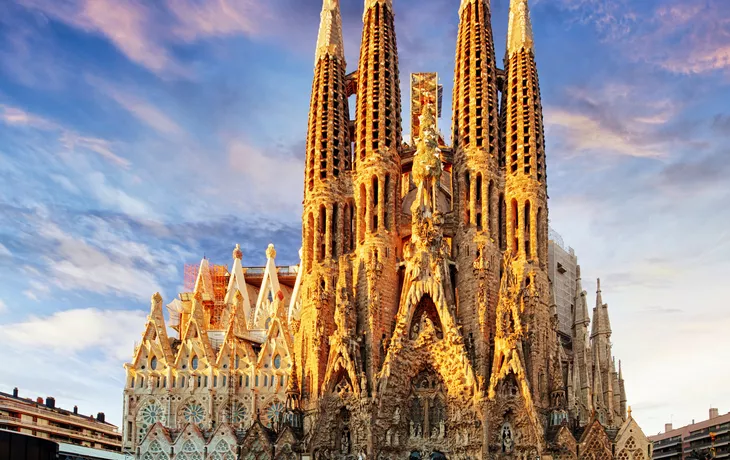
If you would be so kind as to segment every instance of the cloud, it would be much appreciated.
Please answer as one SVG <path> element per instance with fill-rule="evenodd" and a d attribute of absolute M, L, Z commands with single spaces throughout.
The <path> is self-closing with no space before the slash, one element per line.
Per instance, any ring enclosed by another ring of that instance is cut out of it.
<path fill-rule="evenodd" d="M 53 246 L 53 253 L 47 256 L 46 275 L 36 281 L 41 284 L 33 284 L 29 297 L 37 299 L 42 291 L 38 286 L 46 286 L 50 283 L 63 290 L 71 291 L 82 290 L 105 295 L 113 294 L 139 299 L 145 299 L 152 292 L 162 291 L 155 272 L 151 272 L 152 267 L 144 268 L 137 265 L 135 255 L 116 252 L 113 258 L 109 253 L 94 245 L 94 240 L 73 236 L 65 232 L 52 222 L 46 222 L 37 229 L 38 236 Z M 157 261 L 162 262 L 158 257 Z"/>
<path fill-rule="evenodd" d="M 180 39 L 188 42 L 211 36 L 222 36 L 236 34 L 255 34 L 261 32 L 264 20 L 270 14 L 264 3 L 252 0 L 214 0 L 206 2 L 201 2 L 197 0 L 167 0 L 167 6 L 177 21 L 173 28 L 174 34 Z"/>
<path fill-rule="evenodd" d="M 558 144 L 558 152 L 564 156 L 583 154 L 611 154 L 623 156 L 655 159 L 668 156 L 680 146 L 684 146 L 691 141 L 686 125 L 683 137 L 669 127 L 679 123 L 677 117 L 683 107 L 683 103 L 654 95 L 642 86 L 619 85 L 609 83 L 600 87 L 569 87 L 564 90 L 565 96 L 560 99 L 561 106 L 549 105 L 544 109 L 547 140 Z"/>
<path fill-rule="evenodd" d="M 79 149 L 94 152 L 112 163 L 124 169 L 128 169 L 131 164 L 128 160 L 116 154 L 112 149 L 112 143 L 108 140 L 100 138 L 81 135 L 72 129 L 62 126 L 55 122 L 17 107 L 0 104 L 0 121 L 9 126 L 34 128 L 42 131 L 59 132 L 59 140 L 68 150 L 73 151 Z"/>
<path fill-rule="evenodd" d="M 76 353 L 92 349 L 101 350 L 109 356 L 120 360 L 129 358 L 131 346 L 142 330 L 146 315 L 140 311 L 126 311 L 100 310 L 93 308 L 58 311 L 47 317 L 32 316 L 21 323 L 0 325 L 0 331 L 6 341 L 24 347 L 53 349 L 57 354 Z"/>
<path fill-rule="evenodd" d="M 706 0 L 699 2 L 688 2 L 681 0 L 670 0 L 652 1 L 639 4 L 625 0 L 558 0 L 555 4 L 571 13 L 567 20 L 594 26 L 602 40 L 620 48 L 632 60 L 645 62 L 667 71 L 678 74 L 701 74 L 730 69 L 730 3 L 724 0 Z"/>
<path fill-rule="evenodd" d="M 0 244 L 0 258 L 5 257 L 12 257 L 12 253 L 11 252 L 6 246 L 1 243 Z"/>
<path fill-rule="evenodd" d="M 148 101 L 131 92 L 104 81 L 100 78 L 89 76 L 87 79 L 91 85 L 113 100 L 135 117 L 162 134 L 181 134 L 183 131 L 169 116 L 157 107 Z"/>
<path fill-rule="evenodd" d="M 241 193 L 240 198 L 245 200 L 250 208 L 270 212 L 279 208 L 277 212 L 290 212 L 300 209 L 303 183 L 303 162 L 300 158 L 278 154 L 264 154 L 260 149 L 245 141 L 238 139 L 230 142 L 227 147 L 229 163 L 234 170 L 244 176 L 236 184 L 241 186 L 245 191 Z"/>
<path fill-rule="evenodd" d="M 27 126 L 43 130 L 53 130 L 58 129 L 58 126 L 54 123 L 44 118 L 27 112 L 18 108 L 0 104 L 0 121 L 11 126 Z"/>
<path fill-rule="evenodd" d="M 131 0 L 123 2 L 112 0 L 18 0 L 23 6 L 40 12 L 52 18 L 89 33 L 100 35 L 106 38 L 131 60 L 155 72 L 169 72 L 180 75 L 183 71 L 173 59 L 163 43 L 154 35 L 154 31 L 159 30 L 155 21 L 155 11 L 146 2 Z"/>
<path fill-rule="evenodd" d="M 24 7 L 41 13 L 51 18 L 88 33 L 103 37 L 109 41 L 131 61 L 161 76 L 176 78 L 188 78 L 192 76 L 192 71 L 177 58 L 173 49 L 178 44 L 190 43 L 211 37 L 256 33 L 264 27 L 263 23 L 267 16 L 267 10 L 262 3 L 249 0 L 217 0 L 206 2 L 187 0 L 168 0 L 158 5 L 139 0 L 128 0 L 123 2 L 115 0 L 17 0 Z"/>
<path fill-rule="evenodd" d="M 68 130 L 62 133 L 60 140 L 71 152 L 77 149 L 87 150 L 97 154 L 114 164 L 124 169 L 128 169 L 131 163 L 126 159 L 118 155 L 112 151 L 112 143 L 105 139 L 83 136 Z"/>

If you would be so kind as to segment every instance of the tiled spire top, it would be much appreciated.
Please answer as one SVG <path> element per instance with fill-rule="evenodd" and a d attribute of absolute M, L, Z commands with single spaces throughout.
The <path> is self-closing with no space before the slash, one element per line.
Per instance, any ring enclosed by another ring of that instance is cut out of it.
<path fill-rule="evenodd" d="M 322 58 L 328 55 L 336 57 L 344 61 L 343 37 L 342 32 L 342 23 L 339 4 L 339 0 L 323 0 L 323 5 L 316 52 L 315 65 Z"/>
<path fill-rule="evenodd" d="M 511 0 L 509 18 L 509 23 L 507 45 L 507 55 L 510 56 L 524 48 L 527 51 L 534 51 L 534 41 L 532 28 L 527 0 Z"/>
<path fill-rule="evenodd" d="M 475 2 L 480 2 L 483 4 L 487 11 L 491 10 L 490 9 L 490 6 L 491 0 L 462 0 L 461 3 L 459 11 L 459 15 L 461 15 L 462 11 L 470 4 L 477 3 Z"/>
<path fill-rule="evenodd" d="M 391 0 L 365 0 L 364 5 L 364 10 L 365 12 L 376 4 L 379 3 L 385 4 L 392 9 L 393 5 Z"/>

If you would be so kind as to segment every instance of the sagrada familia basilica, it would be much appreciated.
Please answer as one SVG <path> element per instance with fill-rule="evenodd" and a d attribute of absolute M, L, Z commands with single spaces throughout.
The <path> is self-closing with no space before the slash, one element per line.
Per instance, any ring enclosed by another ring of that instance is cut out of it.
<path fill-rule="evenodd" d="M 440 85 L 425 74 L 413 78 L 411 141 L 404 143 L 393 0 L 365 0 L 361 49 L 357 71 L 346 73 L 339 0 L 324 0 L 317 48 L 306 146 L 301 263 L 293 267 L 276 267 L 274 245 L 268 246 L 265 267 L 244 267 L 242 250 L 236 246 L 231 269 L 201 261 L 184 292 L 167 305 L 169 320 L 165 322 L 162 297 L 155 293 L 142 339 L 126 369 L 124 396 L 124 450 L 143 460 L 316 459 L 534 459 L 649 460 L 652 448 L 628 408 L 623 376 L 612 355 L 610 322 L 599 288 L 590 324 L 586 293 L 577 279 L 571 337 L 566 342 L 557 331 L 558 318 L 548 270 L 548 201 L 543 116 L 527 0 L 511 0 L 504 69 L 496 68 L 489 0 L 462 0 L 460 7 L 453 94 L 452 145 L 447 145 L 436 126 L 440 110 Z M 348 98 L 356 95 L 355 120 L 350 120 Z"/>

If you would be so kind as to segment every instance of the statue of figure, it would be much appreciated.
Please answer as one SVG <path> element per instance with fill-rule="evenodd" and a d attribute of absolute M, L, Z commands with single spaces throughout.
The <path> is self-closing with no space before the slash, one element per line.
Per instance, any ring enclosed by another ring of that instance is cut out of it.
<path fill-rule="evenodd" d="M 195 380 L 194 382 L 195 376 L 190 376 L 188 382 L 188 387 L 191 389 L 193 389 L 195 385 Z"/>
<path fill-rule="evenodd" d="M 396 406 L 393 417 L 393 421 L 395 425 L 398 425 L 400 421 L 400 408 Z"/>
<path fill-rule="evenodd" d="M 434 108 L 432 104 L 426 104 L 421 117 L 421 133 L 417 143 L 416 152 L 413 159 L 412 176 L 417 189 L 416 199 L 411 209 L 415 220 L 420 211 L 424 211 L 424 216 L 428 218 L 436 209 L 437 191 L 443 167 L 441 162 L 436 131 L 436 123 L 434 115 Z"/>
<path fill-rule="evenodd" d="M 444 420 L 441 420 L 439 423 L 439 433 L 438 437 L 439 439 L 443 439 L 445 435 L 445 425 Z"/>
<path fill-rule="evenodd" d="M 367 396 L 367 379 L 365 373 L 363 372 L 360 377 L 360 387 L 362 397 Z"/>
<path fill-rule="evenodd" d="M 506 422 L 503 426 L 501 435 L 502 441 L 502 451 L 506 453 L 511 453 L 513 446 L 513 441 L 511 429 L 510 425 Z"/>
<path fill-rule="evenodd" d="M 413 421 L 411 419 L 410 424 L 410 436 L 411 438 L 415 438 L 416 436 L 416 428 Z"/>
<path fill-rule="evenodd" d="M 388 430 L 386 433 L 386 442 L 385 440 L 386 446 L 391 446 L 392 444 L 392 434 L 391 430 Z"/>
<path fill-rule="evenodd" d="M 350 451 L 350 439 L 349 430 L 345 429 L 342 433 L 341 440 L 341 453 L 344 454 L 348 454 Z"/>
<path fill-rule="evenodd" d="M 437 438 L 438 436 L 439 431 L 437 426 L 433 426 L 431 429 L 431 435 L 429 435 L 433 438 Z"/>

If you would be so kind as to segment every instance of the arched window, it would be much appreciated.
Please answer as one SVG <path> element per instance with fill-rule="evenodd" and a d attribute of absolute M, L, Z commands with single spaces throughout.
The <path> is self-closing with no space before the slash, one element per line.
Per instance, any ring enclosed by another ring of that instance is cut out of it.
<path fill-rule="evenodd" d="M 319 211 L 318 241 L 319 246 L 318 261 L 322 262 L 325 258 L 326 244 L 326 208 L 321 204 Z"/>
<path fill-rule="evenodd" d="M 388 172 L 385 176 L 383 195 L 384 197 L 384 224 L 386 231 L 391 229 L 390 217 L 391 199 L 392 194 L 390 180 L 391 182 L 391 177 Z"/>
<path fill-rule="evenodd" d="M 360 190 L 360 198 L 358 219 L 359 231 L 359 241 L 363 242 L 365 238 L 366 224 L 367 195 L 366 191 L 366 187 L 364 183 L 361 183 Z"/>
<path fill-rule="evenodd" d="M 372 181 L 372 231 L 375 232 L 378 230 L 379 222 L 378 223 L 379 211 L 379 202 L 380 198 L 379 189 L 379 182 L 377 176 L 373 176 Z"/>
<path fill-rule="evenodd" d="M 481 173 L 477 173 L 476 180 L 476 185 L 475 198 L 476 202 L 475 209 L 477 214 L 476 217 L 477 229 L 482 231 L 483 225 L 482 221 L 483 217 L 482 208 L 482 177 Z"/>
<path fill-rule="evenodd" d="M 547 249 L 547 242 L 545 238 L 545 227 L 543 224 L 543 209 L 538 207 L 536 223 L 537 227 L 537 250 L 538 258 L 541 264 L 545 264 L 547 261 L 546 251 Z"/>
<path fill-rule="evenodd" d="M 150 361 L 150 369 L 152 370 L 156 370 L 157 366 L 157 358 L 153 356 L 151 360 Z"/>
<path fill-rule="evenodd" d="M 311 272 L 312 268 L 314 245 L 314 215 L 310 212 L 308 216 L 308 224 L 306 228 L 306 242 L 305 244 L 307 272 Z"/>
<path fill-rule="evenodd" d="M 487 225 L 490 236 L 496 241 L 497 240 L 494 227 L 493 204 L 494 182 L 490 181 L 488 186 L 487 193 Z"/>
<path fill-rule="evenodd" d="M 499 215 L 498 222 L 498 228 L 499 246 L 501 250 L 506 250 L 506 205 L 504 197 L 504 194 L 500 194 L 498 202 L 498 211 Z"/>
<path fill-rule="evenodd" d="M 277 354 L 274 358 L 273 363 L 273 365 L 275 369 L 280 369 L 281 365 L 281 356 Z"/>
<path fill-rule="evenodd" d="M 513 241 L 513 253 L 516 255 L 519 251 L 519 234 L 518 205 L 516 199 L 512 199 L 511 206 L 511 213 L 510 217 L 511 221 L 511 229 Z"/>
<path fill-rule="evenodd" d="M 191 366 L 194 370 L 198 369 L 199 361 L 198 362 L 198 357 L 195 355 L 194 354 L 191 360 Z"/>
<path fill-rule="evenodd" d="M 531 243 L 530 245 L 531 237 L 531 206 L 529 200 L 526 200 L 524 207 L 524 240 L 525 256 L 527 259 L 531 259 Z"/>
<path fill-rule="evenodd" d="M 331 248 L 331 252 L 332 258 L 337 258 L 338 254 L 337 247 L 337 234 L 339 214 L 339 207 L 337 203 L 333 204 L 330 229 Z"/>
<path fill-rule="evenodd" d="M 464 222 L 466 225 L 470 225 L 471 207 L 470 205 L 471 201 L 471 188 L 470 190 L 471 184 L 470 175 L 467 170 L 464 177 L 464 198 L 465 196 L 464 203 Z"/>

